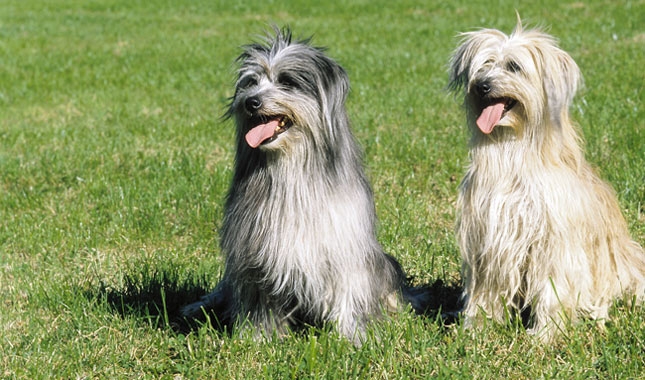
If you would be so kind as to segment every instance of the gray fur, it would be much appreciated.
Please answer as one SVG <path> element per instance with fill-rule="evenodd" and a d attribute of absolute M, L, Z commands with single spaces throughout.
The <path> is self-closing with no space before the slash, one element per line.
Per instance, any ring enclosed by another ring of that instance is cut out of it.
<path fill-rule="evenodd" d="M 405 276 L 395 259 L 384 253 L 376 238 L 376 216 L 371 189 L 363 169 L 360 149 L 352 134 L 344 105 L 349 88 L 349 80 L 343 68 L 324 54 L 323 50 L 310 45 L 309 40 L 293 41 L 289 30 L 276 30 L 273 38 L 268 37 L 264 44 L 249 44 L 239 58 L 240 66 L 236 88 L 228 112 L 237 124 L 237 147 L 233 180 L 227 198 L 220 245 L 226 257 L 226 271 L 215 291 L 198 302 L 184 308 L 184 315 L 193 315 L 217 306 L 220 319 L 230 323 L 246 321 L 256 334 L 270 336 L 304 324 L 320 326 L 331 321 L 343 335 L 356 342 L 360 342 L 369 321 L 382 315 L 384 308 L 398 308 L 401 295 L 420 309 L 405 284 Z M 243 137 L 258 121 L 258 116 L 286 115 L 294 125 L 272 142 L 251 149 Z M 262 106 L 255 115 L 245 108 L 245 101 L 252 95 L 262 100 Z"/>

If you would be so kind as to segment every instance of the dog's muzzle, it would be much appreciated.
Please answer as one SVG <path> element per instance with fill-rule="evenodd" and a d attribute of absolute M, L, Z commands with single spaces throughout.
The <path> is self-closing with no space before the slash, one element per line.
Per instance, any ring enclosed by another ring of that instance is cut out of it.
<path fill-rule="evenodd" d="M 474 90 L 475 94 L 479 96 L 480 98 L 484 98 L 486 96 L 490 93 L 492 88 L 490 82 L 486 81 L 482 81 L 474 84 Z"/>
<path fill-rule="evenodd" d="M 516 105 L 517 101 L 513 98 L 502 96 L 495 96 L 491 82 L 486 80 L 482 80 L 474 83 L 470 90 L 477 99 L 479 116 L 477 118 L 476 123 L 480 130 L 485 134 L 490 134 L 494 128 L 506 114 L 509 111 Z"/>
<path fill-rule="evenodd" d="M 250 96 L 252 97 L 248 97 L 245 101 L 245 107 L 247 111 L 251 114 L 253 114 L 259 110 L 262 106 L 262 102 L 260 98 L 257 96 Z"/>

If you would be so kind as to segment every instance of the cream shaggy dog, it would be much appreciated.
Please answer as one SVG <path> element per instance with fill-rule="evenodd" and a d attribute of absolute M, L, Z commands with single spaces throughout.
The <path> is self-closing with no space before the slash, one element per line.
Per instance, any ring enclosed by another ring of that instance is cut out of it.
<path fill-rule="evenodd" d="M 606 318 L 613 299 L 619 295 L 643 297 L 645 290 L 645 255 L 640 245 L 631 239 L 613 190 L 597 176 L 585 160 L 578 131 L 570 120 L 568 111 L 581 79 L 579 68 L 569 55 L 558 47 L 555 39 L 539 30 L 524 30 L 518 17 L 518 25 L 510 36 L 492 28 L 465 33 L 451 60 L 451 88 L 457 93 L 463 90 L 468 126 L 472 135 L 470 146 L 471 163 L 460 187 L 458 206 L 460 210 L 456 231 L 463 258 L 464 298 L 464 316 L 467 327 L 476 324 L 479 311 L 498 321 L 505 319 L 505 310 L 530 311 L 531 332 L 547 339 L 563 327 L 562 322 L 582 315 L 601 320 Z"/>

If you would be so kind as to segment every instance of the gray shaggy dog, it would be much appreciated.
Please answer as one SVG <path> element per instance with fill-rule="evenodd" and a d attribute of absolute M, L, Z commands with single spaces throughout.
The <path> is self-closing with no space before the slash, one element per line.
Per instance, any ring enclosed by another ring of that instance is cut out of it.
<path fill-rule="evenodd" d="M 320 326 L 331 322 L 345 336 L 358 345 L 365 336 L 366 323 L 383 315 L 383 311 L 400 309 L 402 299 L 419 311 L 426 290 L 408 288 L 406 278 L 396 260 L 384 252 L 376 238 L 376 217 L 371 188 L 363 170 L 361 152 L 352 134 L 344 105 L 349 88 L 348 76 L 340 65 L 325 55 L 322 49 L 311 46 L 308 40 L 292 41 L 292 31 L 275 29 L 275 37 L 267 36 L 264 43 L 247 45 L 238 59 L 240 63 L 235 91 L 227 115 L 234 118 L 237 126 L 237 147 L 233 179 L 227 198 L 220 245 L 226 257 L 226 268 L 222 279 L 214 291 L 199 302 L 184 307 L 183 315 L 192 316 L 214 309 L 221 322 L 252 330 L 256 337 L 284 334 L 287 330 L 307 325 Z"/>

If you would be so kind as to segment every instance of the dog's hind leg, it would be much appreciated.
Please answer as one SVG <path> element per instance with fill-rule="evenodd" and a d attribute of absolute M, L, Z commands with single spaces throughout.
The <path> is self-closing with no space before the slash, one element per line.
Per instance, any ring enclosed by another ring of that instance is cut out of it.
<path fill-rule="evenodd" d="M 531 304 L 532 318 L 532 327 L 527 330 L 528 333 L 537 337 L 541 340 L 547 342 L 560 332 L 565 331 L 567 326 L 577 319 L 576 311 L 580 297 L 575 295 L 575 290 L 566 285 L 566 280 L 559 277 L 549 277 L 544 283 L 541 290 L 536 296 Z"/>
<path fill-rule="evenodd" d="M 258 304 L 257 306 L 245 314 L 240 314 L 240 318 L 236 323 L 237 332 L 241 337 L 250 332 L 253 339 L 260 341 L 265 340 L 270 341 L 275 337 L 280 338 L 288 333 L 290 325 L 287 317 L 276 310 L 265 306 L 265 305 Z"/>

